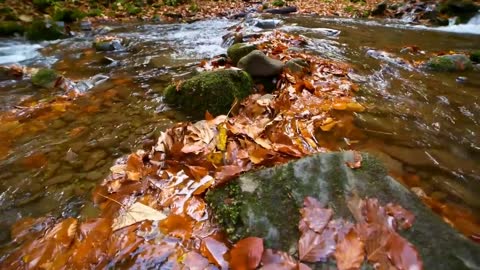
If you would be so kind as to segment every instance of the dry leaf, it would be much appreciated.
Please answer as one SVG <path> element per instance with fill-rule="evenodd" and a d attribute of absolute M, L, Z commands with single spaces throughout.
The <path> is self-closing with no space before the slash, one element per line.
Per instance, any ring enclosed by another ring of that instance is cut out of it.
<path fill-rule="evenodd" d="M 166 215 L 161 212 L 141 203 L 137 202 L 132 205 L 125 211 L 120 214 L 114 221 L 112 225 L 112 228 L 114 231 L 131 225 L 145 220 L 149 220 L 156 221 L 165 219 Z"/>
<path fill-rule="evenodd" d="M 230 267 L 234 270 L 252 270 L 256 269 L 261 260 L 264 249 L 263 243 L 263 239 L 256 237 L 248 237 L 237 242 L 234 246 L 230 252 Z"/>
<path fill-rule="evenodd" d="M 364 244 L 357 235 L 356 231 L 352 229 L 350 232 L 346 234 L 342 241 L 337 244 L 335 253 L 334 254 L 337 264 L 338 270 L 352 270 L 359 269 L 362 264 L 364 260 L 365 255 L 364 248 Z"/>

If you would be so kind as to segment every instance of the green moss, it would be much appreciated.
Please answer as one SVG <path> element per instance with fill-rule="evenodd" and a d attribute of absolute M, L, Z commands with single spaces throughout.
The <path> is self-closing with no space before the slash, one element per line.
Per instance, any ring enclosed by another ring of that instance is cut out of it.
<path fill-rule="evenodd" d="M 228 56 L 232 61 L 235 66 L 241 58 L 247 55 L 251 52 L 255 50 L 256 50 L 256 46 L 254 45 L 243 43 L 238 43 L 233 45 L 228 48 L 227 53 Z"/>
<path fill-rule="evenodd" d="M 0 8 L 0 16 L 3 16 L 4 20 L 7 21 L 16 21 L 18 20 L 18 16 L 16 14 L 14 10 L 8 7 L 2 7 L 4 8 Z"/>
<path fill-rule="evenodd" d="M 285 6 L 285 2 L 282 0 L 275 0 L 272 2 L 272 6 L 278 7 L 282 7 Z"/>
<path fill-rule="evenodd" d="M 28 28 L 26 31 L 26 35 L 29 40 L 33 41 L 50 40 L 54 40 L 67 37 L 66 36 L 62 31 L 61 31 L 59 27 L 53 24 L 47 26 L 45 22 L 41 21 L 34 21 Z"/>
<path fill-rule="evenodd" d="M 87 16 L 86 15 L 86 14 L 78 9 L 68 9 L 60 8 L 55 10 L 52 16 L 52 17 L 54 21 L 62 21 L 67 23 L 71 23 L 82 19 Z"/>
<path fill-rule="evenodd" d="M 139 14 L 142 10 L 141 8 L 136 6 L 132 4 L 127 4 L 126 9 L 128 14 L 131 15 L 135 15 Z"/>
<path fill-rule="evenodd" d="M 472 64 L 470 60 L 464 55 L 446 55 L 442 56 L 438 56 L 431 59 L 425 64 L 430 70 L 437 71 L 445 71 L 449 72 L 458 71 L 468 70 L 472 69 Z"/>
<path fill-rule="evenodd" d="M 26 31 L 25 30 L 24 26 L 16 22 L 10 21 L 2 21 L 4 22 L 0 22 L 0 36 L 12 36 L 15 34 L 22 34 Z"/>
<path fill-rule="evenodd" d="M 31 80 L 34 85 L 47 88 L 53 85 L 51 84 L 54 83 L 58 77 L 57 73 L 54 70 L 50 69 L 41 69 L 36 73 L 32 76 Z"/>
<path fill-rule="evenodd" d="M 470 55 L 470 60 L 477 63 L 480 63 L 480 50 L 479 50 L 472 52 Z"/>
<path fill-rule="evenodd" d="M 253 87 L 253 82 L 248 74 L 239 70 L 215 70 L 217 71 L 203 72 L 188 80 L 181 84 L 178 91 L 173 91 L 173 87 L 168 87 L 164 90 L 165 102 L 179 106 L 185 111 L 198 114 L 203 116 L 206 110 L 215 115 L 224 114 L 228 112 L 232 104 L 236 98 L 241 100 L 250 94 Z"/>
<path fill-rule="evenodd" d="M 55 0 L 33 0 L 33 3 L 34 7 L 41 11 L 43 11 L 54 4 L 55 2 Z"/>

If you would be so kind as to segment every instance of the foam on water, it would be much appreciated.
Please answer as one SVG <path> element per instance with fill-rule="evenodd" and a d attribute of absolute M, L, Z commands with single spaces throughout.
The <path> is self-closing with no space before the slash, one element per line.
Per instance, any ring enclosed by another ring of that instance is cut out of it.
<path fill-rule="evenodd" d="M 10 41 L 8 42 L 0 42 L 0 65 L 6 64 L 10 64 L 19 63 L 23 61 L 28 60 L 41 55 L 37 50 L 43 47 L 36 44 L 31 44 L 14 41 Z"/>

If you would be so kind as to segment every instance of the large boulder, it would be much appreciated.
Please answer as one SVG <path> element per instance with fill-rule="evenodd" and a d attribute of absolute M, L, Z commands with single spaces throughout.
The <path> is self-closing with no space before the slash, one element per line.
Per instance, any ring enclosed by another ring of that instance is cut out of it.
<path fill-rule="evenodd" d="M 270 77 L 279 75 L 282 72 L 284 65 L 282 61 L 268 57 L 263 52 L 258 50 L 254 50 L 247 55 L 240 59 L 237 65 L 240 68 L 244 70 L 252 76 L 255 77 Z"/>
<path fill-rule="evenodd" d="M 227 53 L 228 56 L 232 61 L 234 65 L 237 65 L 238 61 L 242 58 L 247 55 L 251 52 L 255 50 L 256 50 L 256 46 L 251 44 L 242 43 L 238 43 L 233 45 L 228 48 Z"/>
<path fill-rule="evenodd" d="M 466 55 L 460 54 L 454 54 L 452 55 L 447 55 L 437 56 L 432 58 L 425 63 L 426 68 L 435 71 L 446 71 L 450 72 L 470 70 L 473 68 L 472 62 L 470 60 Z"/>
<path fill-rule="evenodd" d="M 171 85 L 164 90 L 164 96 L 167 103 L 173 104 L 178 106 L 185 111 L 198 113 L 202 117 L 207 110 L 214 115 L 224 114 L 228 112 L 232 105 L 235 99 L 241 100 L 249 95 L 253 88 L 253 83 L 251 78 L 246 72 L 235 69 L 221 69 L 218 70 L 201 73 L 187 80 L 178 86 Z"/>
<path fill-rule="evenodd" d="M 295 254 L 299 237 L 298 224 L 300 217 L 299 210 L 305 197 L 310 196 L 316 198 L 323 204 L 334 210 L 334 218 L 342 218 L 352 221 L 354 220 L 347 204 L 353 193 L 362 198 L 377 198 L 381 204 L 394 203 L 401 205 L 415 215 L 415 221 L 412 228 L 398 232 L 414 245 L 420 254 L 424 264 L 424 269 L 448 270 L 455 269 L 480 269 L 480 245 L 470 241 L 456 231 L 430 210 L 411 192 L 386 174 L 384 167 L 377 159 L 368 154 L 362 154 L 363 159 L 360 169 L 351 169 L 346 165 L 346 161 L 352 161 L 354 154 L 350 151 L 315 155 L 279 166 L 245 174 L 223 186 L 210 191 L 207 195 L 207 201 L 212 208 L 216 218 L 224 228 L 232 242 L 250 235 L 263 238 L 267 247 L 286 251 Z M 331 263 L 328 269 L 336 269 Z M 322 270 L 324 265 L 315 268 Z"/>

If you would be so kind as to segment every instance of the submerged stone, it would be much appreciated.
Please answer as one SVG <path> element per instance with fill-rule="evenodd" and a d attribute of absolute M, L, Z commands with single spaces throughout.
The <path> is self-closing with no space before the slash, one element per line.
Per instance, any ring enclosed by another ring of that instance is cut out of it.
<path fill-rule="evenodd" d="M 447 55 L 437 56 L 432 58 L 426 62 L 425 66 L 429 69 L 435 71 L 446 71 L 450 72 L 459 71 L 471 70 L 473 67 L 472 63 L 469 58 L 465 55 L 461 54 L 454 54 L 452 55 Z"/>
<path fill-rule="evenodd" d="M 353 192 L 362 198 L 371 197 L 378 198 L 381 204 L 396 203 L 411 211 L 416 217 L 413 227 L 408 230 L 398 232 L 404 237 L 414 244 L 424 262 L 425 269 L 478 269 L 480 265 L 480 246 L 467 239 L 452 228 L 430 210 L 411 192 L 386 174 L 384 167 L 378 160 L 368 154 L 363 154 L 362 166 L 354 170 L 345 165 L 354 158 L 352 152 L 320 154 L 294 161 L 281 166 L 261 170 L 243 175 L 223 186 L 213 190 L 207 194 L 207 200 L 214 211 L 214 215 L 223 227 L 232 241 L 249 236 L 255 236 L 263 238 L 268 248 L 280 249 L 295 254 L 299 236 L 297 224 L 300 218 L 299 210 L 305 197 L 310 196 L 316 198 L 323 204 L 334 210 L 335 218 L 342 218 L 353 221 L 353 217 L 346 204 Z M 317 269 L 323 269 L 321 265 Z"/>
<path fill-rule="evenodd" d="M 238 67 L 244 70 L 249 74 L 254 77 L 270 77 L 279 75 L 282 72 L 284 65 L 282 61 L 275 59 L 273 59 L 265 55 L 262 51 L 258 50 L 254 50 L 247 55 L 240 59 L 238 63 Z"/>
<path fill-rule="evenodd" d="M 255 50 L 256 50 L 256 46 L 251 44 L 242 43 L 238 43 L 233 45 L 228 48 L 227 53 L 228 56 L 232 61 L 234 65 L 237 65 L 238 61 L 243 57 L 247 55 L 251 52 Z"/>
<path fill-rule="evenodd" d="M 253 84 L 251 77 L 245 71 L 230 69 L 221 69 L 218 70 L 201 73 L 185 81 L 178 87 L 171 85 L 164 90 L 164 96 L 167 103 L 173 104 L 179 106 L 182 110 L 203 116 L 207 110 L 214 115 L 224 114 L 228 112 L 232 105 L 235 99 L 241 100 L 246 97 L 252 92 Z"/>

